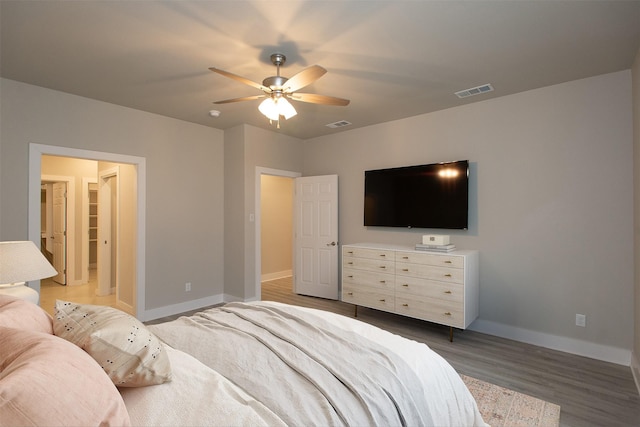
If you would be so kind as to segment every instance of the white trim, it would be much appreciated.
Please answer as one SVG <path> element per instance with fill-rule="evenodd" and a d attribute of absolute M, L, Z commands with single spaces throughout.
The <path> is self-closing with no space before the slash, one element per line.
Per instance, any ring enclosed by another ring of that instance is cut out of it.
<path fill-rule="evenodd" d="M 98 285 L 96 295 L 103 296 L 116 293 L 116 304 L 123 302 L 119 299 L 120 285 L 120 267 L 121 261 L 119 258 L 120 236 L 120 199 L 121 195 L 120 186 L 120 168 L 118 164 L 112 167 L 98 172 L 98 255 L 98 265 L 101 266 L 98 272 Z M 112 257 L 113 249 L 114 244 L 116 249 L 115 270 L 115 278 L 111 276 L 114 261 Z M 110 178 L 115 178 L 115 190 L 112 190 Z M 115 193 L 115 208 L 112 204 L 113 193 Z M 115 228 L 115 242 L 110 238 L 114 235 L 113 228 Z M 109 251 L 105 251 L 103 240 Z M 110 269 L 101 268 L 109 264 Z M 112 217 L 112 212 L 115 212 L 115 218 Z M 108 235 L 104 235 L 105 231 Z M 115 282 L 115 286 L 111 286 Z M 111 226 L 115 223 L 114 227 Z"/>
<path fill-rule="evenodd" d="M 635 384 L 638 391 L 640 394 L 640 362 L 638 359 L 638 354 L 634 352 L 632 352 L 631 359 L 631 369 Z"/>
<path fill-rule="evenodd" d="M 261 300 L 261 281 L 262 276 L 261 269 L 261 175 L 267 175 L 294 178 L 302 176 L 302 174 L 298 172 L 274 169 L 256 166 L 255 171 L 255 217 L 254 215 L 255 226 L 255 295 L 254 300 Z"/>
<path fill-rule="evenodd" d="M 40 248 L 40 187 L 41 155 L 53 155 L 119 163 L 127 163 L 136 166 L 137 183 L 137 201 L 136 256 L 137 265 L 136 272 L 136 290 L 134 294 L 136 313 L 137 318 L 145 318 L 145 277 L 146 251 L 145 247 L 146 217 L 146 161 L 144 157 L 102 152 L 71 148 L 29 143 L 29 179 L 28 202 L 28 238 Z M 39 292 L 40 288 L 40 281 L 32 281 L 28 284 Z"/>
<path fill-rule="evenodd" d="M 470 325 L 469 329 L 475 331 L 551 349 L 556 350 L 630 367 L 631 359 L 631 351 L 627 349 L 599 344 L 577 339 L 554 335 L 511 326 L 491 321 L 478 319 Z"/>
<path fill-rule="evenodd" d="M 220 295 L 215 295 L 170 305 L 148 310 L 144 312 L 144 317 L 138 316 L 139 319 L 144 322 L 170 316 L 195 310 L 199 310 L 209 306 L 221 304 L 228 301 L 225 296 L 218 294 Z"/>
<path fill-rule="evenodd" d="M 40 169 L 40 181 L 39 186 L 42 181 L 61 182 L 66 182 L 66 205 L 65 209 L 66 215 L 66 241 L 65 248 L 66 252 L 65 259 L 65 284 L 72 286 L 82 284 L 82 278 L 78 279 L 75 275 L 75 252 L 76 248 L 75 241 L 76 228 L 75 223 L 75 176 L 43 175 Z M 37 234 L 41 235 L 40 229 Z M 68 242 L 74 242 L 70 245 Z M 40 244 L 37 245 L 40 249 Z"/>

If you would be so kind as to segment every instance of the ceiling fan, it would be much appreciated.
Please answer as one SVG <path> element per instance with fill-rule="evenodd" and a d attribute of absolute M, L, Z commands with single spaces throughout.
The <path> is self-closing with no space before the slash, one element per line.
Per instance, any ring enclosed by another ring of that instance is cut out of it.
<path fill-rule="evenodd" d="M 335 97 L 306 93 L 298 93 L 297 91 L 314 82 L 325 74 L 327 70 L 320 66 L 314 65 L 304 69 L 289 79 L 280 75 L 280 68 L 286 61 L 285 54 L 275 53 L 270 56 L 272 62 L 277 68 L 277 75 L 265 78 L 261 84 L 229 72 L 211 66 L 209 70 L 261 90 L 264 94 L 217 101 L 213 104 L 221 104 L 262 99 L 264 100 L 259 107 L 260 112 L 272 121 L 276 121 L 279 128 L 279 119 L 281 115 L 288 119 L 298 113 L 288 100 L 298 101 L 317 104 L 339 106 L 345 106 L 349 104 L 349 100 Z"/>

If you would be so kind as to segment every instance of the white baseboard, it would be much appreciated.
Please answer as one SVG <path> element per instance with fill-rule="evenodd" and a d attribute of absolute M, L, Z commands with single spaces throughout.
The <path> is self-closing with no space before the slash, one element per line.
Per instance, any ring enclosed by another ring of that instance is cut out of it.
<path fill-rule="evenodd" d="M 630 367 L 640 393 L 640 363 L 636 355 L 632 355 L 631 350 L 594 343 L 515 327 L 482 319 L 478 319 L 470 325 L 469 329 L 475 331 L 531 344 L 621 365 Z M 212 296 L 148 310 L 138 315 L 138 320 L 147 321 L 156 319 L 227 302 L 248 301 L 231 295 L 226 294 Z"/>
<path fill-rule="evenodd" d="M 266 273 L 261 275 L 261 281 L 265 281 L 274 280 L 287 277 L 291 277 L 293 273 L 292 274 L 292 270 L 285 270 L 283 271 L 270 273 Z"/>
<path fill-rule="evenodd" d="M 631 363 L 631 368 L 636 387 L 639 393 L 640 393 L 640 362 L 638 359 L 638 354 L 634 352 L 632 352 Z"/>
<path fill-rule="evenodd" d="M 207 297 L 167 306 L 165 306 L 149 310 L 146 310 L 142 313 L 138 313 L 137 318 L 143 322 L 174 315 L 185 312 L 195 310 L 213 305 L 220 304 L 226 301 L 222 294 Z"/>
<path fill-rule="evenodd" d="M 626 366 L 630 366 L 631 362 L 631 350 L 617 347 L 603 345 L 586 341 L 549 334 L 515 327 L 482 319 L 478 319 L 470 325 L 469 329 L 475 331 L 531 344 L 582 356 Z"/>
<path fill-rule="evenodd" d="M 82 285 L 87 283 L 89 282 L 83 282 L 82 279 L 72 280 L 68 277 L 66 279 L 66 286 L 77 286 Z"/>
<path fill-rule="evenodd" d="M 233 295 L 226 294 L 225 293 L 223 297 L 224 303 L 237 302 L 247 302 L 260 300 L 260 298 L 246 299 L 241 298 Z"/>

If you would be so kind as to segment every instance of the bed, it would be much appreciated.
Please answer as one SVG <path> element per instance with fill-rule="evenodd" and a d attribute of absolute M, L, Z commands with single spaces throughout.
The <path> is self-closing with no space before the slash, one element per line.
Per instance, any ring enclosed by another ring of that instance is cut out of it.
<path fill-rule="evenodd" d="M 209 426 L 362 425 L 485 426 L 475 401 L 457 373 L 448 363 L 425 345 L 401 337 L 354 319 L 323 311 L 272 302 L 232 303 L 162 324 L 145 326 L 134 318 L 116 309 L 58 301 L 54 318 L 34 304 L 13 298 L 0 296 L 0 425 L 68 425 Z"/>

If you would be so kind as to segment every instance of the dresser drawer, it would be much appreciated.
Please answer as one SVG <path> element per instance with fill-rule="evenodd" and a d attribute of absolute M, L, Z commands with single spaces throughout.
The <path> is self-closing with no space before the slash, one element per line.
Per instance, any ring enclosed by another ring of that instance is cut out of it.
<path fill-rule="evenodd" d="M 460 328 L 464 328 L 464 314 L 462 304 L 454 304 L 444 301 L 413 296 L 409 298 L 401 296 L 396 296 L 396 313 L 407 316 Z"/>
<path fill-rule="evenodd" d="M 479 289 L 478 266 L 478 252 L 473 250 L 460 250 L 449 253 L 418 251 L 410 247 L 380 245 L 373 243 L 342 245 L 342 270 L 341 274 L 342 286 L 341 298 L 344 302 L 437 323 L 463 329 L 469 326 L 478 316 L 478 299 Z"/>
<path fill-rule="evenodd" d="M 464 258 L 461 256 L 452 256 L 444 254 L 443 255 L 428 253 L 406 252 L 396 252 L 396 262 L 402 262 L 446 267 L 463 268 L 464 266 Z"/>
<path fill-rule="evenodd" d="M 379 273 L 395 274 L 395 263 L 393 259 L 376 259 L 366 258 L 348 257 L 344 257 L 343 262 L 343 269 L 353 269 L 366 270 Z"/>
<path fill-rule="evenodd" d="M 383 289 L 393 290 L 395 286 L 395 275 L 365 270 L 360 270 L 353 268 L 343 268 L 343 273 L 342 284 L 350 284 L 363 285 L 376 288 Z"/>
<path fill-rule="evenodd" d="M 414 264 L 402 262 L 396 262 L 396 274 L 400 276 L 410 276 L 441 281 L 443 282 L 464 283 L 464 269 L 455 268 L 441 267 L 428 265 Z"/>
<path fill-rule="evenodd" d="M 385 311 L 394 311 L 395 304 L 394 303 L 395 298 L 394 295 L 393 290 L 386 291 L 371 287 L 352 285 L 347 284 L 343 285 L 342 296 L 342 301 L 349 303 L 368 307 Z"/>
<path fill-rule="evenodd" d="M 457 283 L 452 283 L 440 282 L 431 280 L 405 276 L 398 276 L 396 282 L 396 296 L 410 298 L 413 296 L 418 296 L 437 299 L 453 303 L 462 305 L 464 301 L 464 285 Z"/>
<path fill-rule="evenodd" d="M 375 249 L 356 247 L 350 247 L 346 246 L 348 247 L 343 247 L 343 257 L 346 258 L 352 258 L 350 257 L 373 259 L 378 260 L 382 260 L 395 261 L 395 252 L 392 250 L 379 249 Z"/>

